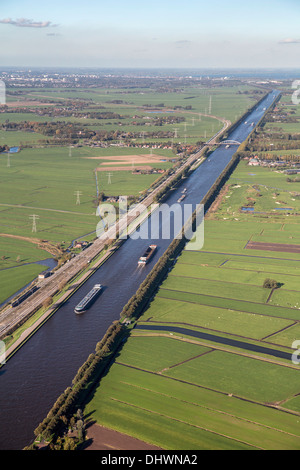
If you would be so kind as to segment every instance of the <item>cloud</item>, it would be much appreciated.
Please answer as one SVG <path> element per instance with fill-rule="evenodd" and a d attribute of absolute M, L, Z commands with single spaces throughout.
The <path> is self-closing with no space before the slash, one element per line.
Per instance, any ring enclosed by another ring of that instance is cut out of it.
<path fill-rule="evenodd" d="M 177 40 L 179 41 L 175 41 L 175 44 L 177 48 L 181 48 L 190 46 L 192 43 L 192 41 L 188 40 Z"/>
<path fill-rule="evenodd" d="M 281 41 L 279 41 L 279 44 L 298 44 L 300 43 L 300 39 L 287 38 Z"/>
<path fill-rule="evenodd" d="M 58 25 L 53 24 L 49 21 L 39 22 L 34 21 L 31 19 L 22 18 L 14 20 L 13 21 L 11 18 L 8 18 L 0 20 L 0 23 L 13 25 L 19 27 L 40 28 L 46 28 L 51 26 L 54 27 Z"/>
<path fill-rule="evenodd" d="M 179 40 L 174 42 L 177 44 L 182 45 L 186 45 L 191 44 L 192 41 L 188 40 Z"/>

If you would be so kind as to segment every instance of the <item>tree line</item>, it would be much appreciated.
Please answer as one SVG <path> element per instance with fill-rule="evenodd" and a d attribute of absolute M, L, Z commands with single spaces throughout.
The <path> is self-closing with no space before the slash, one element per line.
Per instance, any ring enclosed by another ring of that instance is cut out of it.
<path fill-rule="evenodd" d="M 85 362 L 78 370 L 70 386 L 60 395 L 45 418 L 34 431 L 35 436 L 39 441 L 44 440 L 49 443 L 49 450 L 65 450 L 65 445 L 69 447 L 69 440 L 63 437 L 67 435 L 67 431 L 71 429 L 78 411 L 85 398 L 110 361 L 115 350 L 128 333 L 128 330 L 120 322 L 115 321 L 108 329 L 105 335 L 97 344 L 94 353 L 90 354 Z M 84 440 L 84 434 L 74 437 L 76 448 Z M 37 445 L 34 443 L 26 447 L 25 450 L 33 450 L 37 449 Z M 56 448 L 59 441 L 60 449 Z"/>

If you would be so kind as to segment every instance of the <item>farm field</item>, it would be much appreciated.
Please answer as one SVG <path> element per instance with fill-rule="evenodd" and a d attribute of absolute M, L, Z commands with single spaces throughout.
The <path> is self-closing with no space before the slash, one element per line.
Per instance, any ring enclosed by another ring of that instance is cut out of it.
<path fill-rule="evenodd" d="M 33 264 L 29 265 L 22 265 L 10 269 L 13 271 L 13 284 L 10 274 L 10 272 L 4 269 L 0 270 L 0 283 L 1 287 L 0 298 L 0 305 L 7 299 L 18 291 L 18 289 L 22 289 L 25 285 L 36 278 L 38 275 L 48 267 L 41 264 Z"/>
<path fill-rule="evenodd" d="M 0 145 L 7 145 L 11 147 L 23 145 L 21 144 L 33 144 L 33 145 L 38 143 L 38 141 L 43 139 L 46 137 L 41 134 L 34 132 L 31 133 L 23 131 L 5 131 L 0 129 Z"/>
<path fill-rule="evenodd" d="M 156 142 L 161 139 L 147 136 L 147 134 L 159 131 L 168 132 L 174 136 L 173 143 L 185 142 L 193 144 L 202 139 L 207 139 L 224 127 L 220 119 L 227 119 L 234 123 L 254 102 L 253 88 L 242 84 L 237 87 L 224 86 L 213 89 L 208 89 L 200 86 L 186 87 L 178 92 L 164 92 L 153 89 L 136 89 L 132 91 L 116 90 L 101 88 L 74 90 L 56 89 L 30 90 L 21 90 L 24 104 L 28 100 L 28 108 L 33 105 L 32 99 L 49 101 L 48 108 L 56 104 L 60 106 L 75 100 L 83 100 L 87 107 L 81 110 L 82 117 L 61 116 L 56 120 L 80 124 L 89 129 L 108 132 L 114 131 L 117 129 L 127 133 L 138 133 L 134 140 L 139 143 Z M 94 119 L 86 117 L 84 112 L 111 112 L 122 117 Z M 4 122 L 7 117 L 10 121 L 21 122 L 23 113 L 5 113 L 0 119 L 0 123 Z M 181 117 L 181 121 L 173 123 L 166 122 L 158 128 L 155 123 L 158 118 L 173 118 Z M 38 114 L 24 113 L 25 118 L 31 121 L 45 122 L 45 117 Z M 8 96 L 8 105 L 16 107 L 15 101 Z M 176 127 L 176 134 L 173 132 Z"/>
<path fill-rule="evenodd" d="M 286 176 L 266 168 L 256 168 L 249 182 L 251 170 L 242 160 L 229 180 L 221 201 L 206 215 L 204 247 L 198 251 L 193 250 L 191 241 L 186 247 L 144 314 L 140 317 L 128 340 L 117 354 L 115 361 L 86 406 L 85 413 L 99 424 L 166 449 L 231 449 L 299 450 L 300 388 L 299 366 L 292 362 L 293 342 L 299 339 L 300 329 L 300 262 L 298 253 L 246 249 L 248 240 L 300 245 L 298 201 L 289 215 L 272 211 L 274 198 L 281 200 L 283 192 L 290 203 L 292 187 L 286 187 Z M 260 203 L 261 214 L 242 213 L 240 209 L 247 201 L 248 189 L 261 186 L 266 190 L 252 197 Z M 265 278 L 275 279 L 280 285 L 274 290 L 263 287 Z M 273 184 L 277 187 L 276 197 L 273 192 Z"/>
<path fill-rule="evenodd" d="M 107 197 L 130 196 L 138 198 L 162 175 L 158 172 L 170 169 L 179 159 L 171 148 L 152 148 L 159 139 L 152 136 L 163 130 L 165 141 L 176 143 L 184 142 L 192 144 L 210 137 L 223 127 L 222 118 L 233 120 L 254 103 L 253 88 L 241 85 L 237 91 L 234 87 L 221 87 L 213 90 L 211 100 L 205 88 L 189 88 L 176 93 L 139 89 L 133 91 L 104 88 L 94 89 L 15 89 L 18 99 L 8 91 L 7 108 L 0 113 L 0 145 L 20 148 L 19 152 L 10 154 L 0 153 L 0 235 L 0 273 L 8 267 L 24 265 L 23 274 L 28 268 L 28 277 L 24 276 L 25 284 L 32 280 L 32 273 L 27 264 L 52 256 L 29 242 L 31 238 L 45 240 L 66 250 L 74 240 L 81 238 L 89 241 L 93 239 L 99 219 L 96 214 L 97 202 L 97 189 Z M 62 125 L 70 126 L 74 125 L 83 132 L 87 130 L 112 134 L 113 141 L 108 140 L 105 148 L 93 146 L 95 141 L 78 138 L 77 145 L 70 145 L 71 127 L 60 143 Z M 145 143 L 145 148 L 119 146 L 118 130 L 129 136 L 132 145 Z M 14 268 L 5 272 L 14 290 L 19 290 Z M 18 248 L 21 238 L 9 239 L 11 250 L 7 245 L 6 234 L 25 238 Z M 47 133 L 46 125 L 57 126 Z M 37 216 L 34 228 L 32 215 Z M 69 108 L 75 109 L 75 113 L 68 113 Z M 164 103 L 165 108 L 155 107 Z M 108 113 L 104 119 L 101 113 Z M 156 125 L 161 117 L 163 122 Z M 99 113 L 94 119 L 93 113 Z"/>
<path fill-rule="evenodd" d="M 120 151 L 112 149 L 73 148 L 71 156 L 68 147 L 40 149 L 34 148 L 23 150 L 10 156 L 10 167 L 7 166 L 7 157 L 4 153 L 0 157 L 1 173 L 0 230 L 0 273 L 7 268 L 24 264 L 24 274 L 28 269 L 28 277 L 24 276 L 25 284 L 32 280 L 32 269 L 27 268 L 28 263 L 52 257 L 50 253 L 37 248 L 37 245 L 29 242 L 34 239 L 45 240 L 54 245 L 60 245 L 66 248 L 76 239 L 84 237 L 88 240 L 95 237 L 99 218 L 96 214 L 97 204 L 97 193 L 95 171 L 100 166 L 102 171 L 97 171 L 99 191 L 104 192 L 106 196 L 138 196 L 160 177 L 159 173 L 145 174 L 133 174 L 132 170 L 134 163 L 133 158 L 139 159 L 139 149 L 124 149 Z M 175 155 L 169 150 L 161 150 L 157 157 L 153 151 L 153 157 L 145 159 L 147 163 L 139 163 L 139 168 L 151 167 L 166 169 L 174 165 L 168 160 Z M 4 271 L 16 292 L 21 286 L 16 280 L 15 270 Z M 34 233 L 32 215 L 36 215 L 36 227 Z M 122 169 L 130 163 L 130 172 Z M 111 168 L 116 158 L 118 166 Z M 18 236 L 15 240 L 6 236 Z M 80 194 L 78 202 L 77 198 L 77 190 Z M 5 296 L 3 289 L 3 301 Z"/>
<path fill-rule="evenodd" d="M 296 123 L 268 123 L 267 130 L 270 131 L 277 131 L 287 133 L 298 133 L 299 131 L 299 123 L 295 122 Z"/>
<path fill-rule="evenodd" d="M 210 103 L 210 95 L 212 98 L 211 107 L 212 115 L 223 117 L 233 121 L 245 112 L 244 109 L 252 103 L 251 94 L 253 88 L 247 85 L 241 84 L 235 87 L 227 86 L 217 87 L 213 89 L 208 89 L 203 86 L 198 86 L 186 87 L 180 92 L 161 92 L 154 89 L 137 88 L 124 94 L 124 89 L 116 90 L 101 88 L 95 88 L 91 91 L 82 89 L 79 94 L 77 89 L 59 90 L 31 90 L 28 94 L 24 94 L 24 98 L 35 98 L 40 99 L 47 98 L 53 100 L 80 99 L 92 99 L 94 104 L 100 104 L 104 106 L 108 109 L 120 109 L 129 113 L 131 109 L 141 108 L 148 104 L 154 107 L 164 103 L 165 107 L 185 106 L 191 105 L 196 112 L 202 112 L 209 111 Z M 114 103 L 117 99 L 118 103 Z"/>

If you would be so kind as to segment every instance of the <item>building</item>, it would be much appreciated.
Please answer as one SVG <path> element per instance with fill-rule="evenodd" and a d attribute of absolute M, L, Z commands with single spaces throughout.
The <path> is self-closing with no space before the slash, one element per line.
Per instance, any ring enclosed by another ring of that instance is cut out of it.
<path fill-rule="evenodd" d="M 249 161 L 248 165 L 251 166 L 259 166 L 259 162 L 258 157 L 253 157 L 255 158 L 251 158 Z"/>
<path fill-rule="evenodd" d="M 44 279 L 48 277 L 52 274 L 50 271 L 45 271 L 41 273 L 40 273 L 38 277 L 40 279 Z"/>

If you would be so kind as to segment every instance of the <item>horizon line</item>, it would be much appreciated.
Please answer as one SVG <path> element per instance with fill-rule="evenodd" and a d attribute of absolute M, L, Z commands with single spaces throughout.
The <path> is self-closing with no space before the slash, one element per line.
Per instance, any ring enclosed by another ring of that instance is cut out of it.
<path fill-rule="evenodd" d="M 150 70 L 216 70 L 234 70 L 238 71 L 259 70 L 265 71 L 263 70 L 288 70 L 288 71 L 292 70 L 296 71 L 300 70 L 300 67 L 287 67 L 283 66 L 273 67 L 263 67 L 259 66 L 255 67 L 232 67 L 212 66 L 202 67 L 184 66 L 180 67 L 164 66 L 127 66 L 129 67 L 121 66 L 94 66 L 90 65 L 86 66 L 82 65 L 70 65 L 66 66 L 60 65 L 1 65 L 0 70 L 4 68 L 31 68 L 29 69 L 38 68 L 52 68 L 75 69 L 97 69 L 101 70 L 106 69 L 131 70 L 139 69 Z"/>

